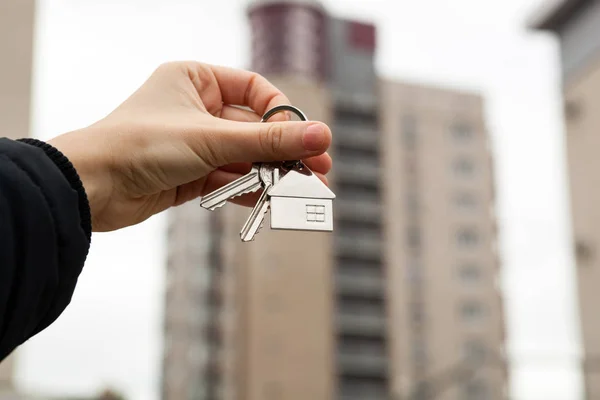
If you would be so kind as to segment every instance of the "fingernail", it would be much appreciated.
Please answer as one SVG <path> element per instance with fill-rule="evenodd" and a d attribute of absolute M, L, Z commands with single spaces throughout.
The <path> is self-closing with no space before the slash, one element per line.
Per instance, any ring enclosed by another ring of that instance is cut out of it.
<path fill-rule="evenodd" d="M 325 138 L 325 127 L 321 124 L 312 124 L 307 127 L 302 139 L 304 148 L 307 150 L 312 151 L 320 150 L 322 148 Z"/>

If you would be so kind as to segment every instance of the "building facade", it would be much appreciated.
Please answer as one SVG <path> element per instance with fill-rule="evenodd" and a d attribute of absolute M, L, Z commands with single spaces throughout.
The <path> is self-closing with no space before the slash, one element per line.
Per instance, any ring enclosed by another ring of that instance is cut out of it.
<path fill-rule="evenodd" d="M 301 400 L 308 399 L 396 399 L 456 399 L 466 400 L 503 399 L 507 379 L 503 359 L 503 324 L 501 298 L 496 286 L 498 259 L 496 255 L 493 180 L 482 102 L 480 96 L 383 80 L 375 73 L 376 29 L 370 24 L 332 18 L 317 1 L 256 1 L 247 9 L 252 35 L 252 69 L 266 76 L 312 119 L 327 122 L 333 130 L 331 187 L 334 192 L 334 233 L 270 231 L 267 221 L 253 243 L 240 243 L 239 230 L 251 210 L 230 205 L 209 214 L 193 203 L 171 211 L 165 333 L 163 399 Z"/>
<path fill-rule="evenodd" d="M 31 93 L 34 25 L 35 19 L 35 0 L 7 0 L 0 3 L 0 52 L 1 56 L 0 71 L 0 137 L 19 138 L 30 136 L 30 111 Z M 14 354 L 0 364 L 0 399 L 13 395 L 12 379 L 15 355 Z"/>
<path fill-rule="evenodd" d="M 584 374 L 586 399 L 594 399 L 600 397 L 600 317 L 596 311 L 596 306 L 600 299 L 598 292 L 598 282 L 600 282 L 600 259 L 597 255 L 597 250 L 600 246 L 600 228 L 596 222 L 597 203 L 596 199 L 600 199 L 600 193 L 597 182 L 600 177 L 600 162 L 597 155 L 597 150 L 600 145 L 600 118 L 595 111 L 595 107 L 600 107 L 600 3 L 590 0 L 569 0 L 559 2 L 542 14 L 532 26 L 536 29 L 553 32 L 557 37 L 561 48 L 561 58 L 567 154 L 570 187 L 571 209 L 574 239 L 573 248 L 576 257 L 578 290 L 584 358 L 582 368 Z"/>

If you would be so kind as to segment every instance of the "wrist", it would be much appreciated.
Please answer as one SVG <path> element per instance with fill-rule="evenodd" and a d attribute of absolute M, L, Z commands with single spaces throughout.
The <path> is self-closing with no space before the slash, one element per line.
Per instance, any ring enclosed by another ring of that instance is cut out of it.
<path fill-rule="evenodd" d="M 103 167 L 106 163 L 101 162 L 102 153 L 101 149 L 94 145 L 94 141 L 81 140 L 81 138 L 90 138 L 89 135 L 83 135 L 80 131 L 75 131 L 55 137 L 47 142 L 62 153 L 70 162 L 78 175 L 85 192 L 89 206 L 92 228 L 97 231 L 99 227 L 97 222 L 110 197 L 112 185 L 107 169 Z"/>

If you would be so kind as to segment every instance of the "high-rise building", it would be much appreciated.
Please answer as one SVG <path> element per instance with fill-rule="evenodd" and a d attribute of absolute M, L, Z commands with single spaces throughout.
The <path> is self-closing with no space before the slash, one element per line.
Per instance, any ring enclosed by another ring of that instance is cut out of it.
<path fill-rule="evenodd" d="M 0 72 L 0 137 L 19 138 L 30 136 L 30 111 L 31 85 L 35 5 L 35 0 L 3 0 L 0 4 Z M 5 396 L 12 396 L 12 378 L 15 356 L 13 355 L 0 363 L 0 400 Z"/>
<path fill-rule="evenodd" d="M 253 243 L 240 243 L 239 231 L 250 210 L 230 205 L 209 213 L 190 203 L 171 212 L 165 332 L 163 399 L 303 400 L 308 399 L 428 399 L 434 392 L 437 399 L 503 399 L 507 379 L 503 359 L 503 324 L 501 298 L 496 285 L 498 261 L 495 251 L 495 227 L 492 167 L 483 114 L 483 100 L 477 95 L 388 81 L 379 78 L 375 70 L 376 28 L 368 23 L 332 18 L 317 1 L 256 1 L 247 9 L 252 33 L 252 68 L 276 84 L 311 119 L 327 122 L 334 132 L 331 184 L 334 193 L 334 234 L 270 231 L 267 222 Z"/>
<path fill-rule="evenodd" d="M 579 302 L 583 345 L 585 356 L 582 367 L 584 372 L 586 397 L 590 399 L 600 398 L 600 319 L 596 307 L 600 300 L 598 285 L 600 281 L 600 259 L 597 254 L 600 247 L 600 229 L 594 217 L 600 192 L 597 182 L 600 177 L 600 160 L 598 153 L 600 142 L 600 120 L 594 109 L 600 106 L 600 3 L 592 0 L 563 0 L 546 9 L 532 25 L 535 29 L 552 32 L 557 36 L 561 49 L 562 80 L 566 129 L 566 141 L 574 241 L 573 248 L 576 258 Z"/>

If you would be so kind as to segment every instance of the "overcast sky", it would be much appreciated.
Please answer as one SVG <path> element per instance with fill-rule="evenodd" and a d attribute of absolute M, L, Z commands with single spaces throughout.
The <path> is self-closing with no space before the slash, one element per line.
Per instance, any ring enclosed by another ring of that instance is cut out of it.
<path fill-rule="evenodd" d="M 378 29 L 377 69 L 384 76 L 481 91 L 486 98 L 488 123 L 496 159 L 501 256 L 511 372 L 512 399 L 543 400 L 574 400 L 582 397 L 577 360 L 579 335 L 575 299 L 573 264 L 569 248 L 571 238 L 567 201 L 557 44 L 550 36 L 528 33 L 523 29 L 525 21 L 543 0 L 331 0 L 323 1 L 332 13 L 376 22 Z M 145 80 L 155 67 L 164 61 L 190 59 L 245 68 L 249 59 L 249 39 L 242 0 L 213 1 L 209 0 L 39 0 L 34 108 L 34 135 L 45 139 L 88 124 L 104 116 Z M 91 252 L 71 306 L 56 323 L 22 348 L 17 380 L 25 389 L 57 394 L 70 393 L 89 394 L 109 384 L 125 391 L 131 400 L 158 400 L 165 218 L 163 214 L 141 225 L 115 233 L 94 235 Z"/>

